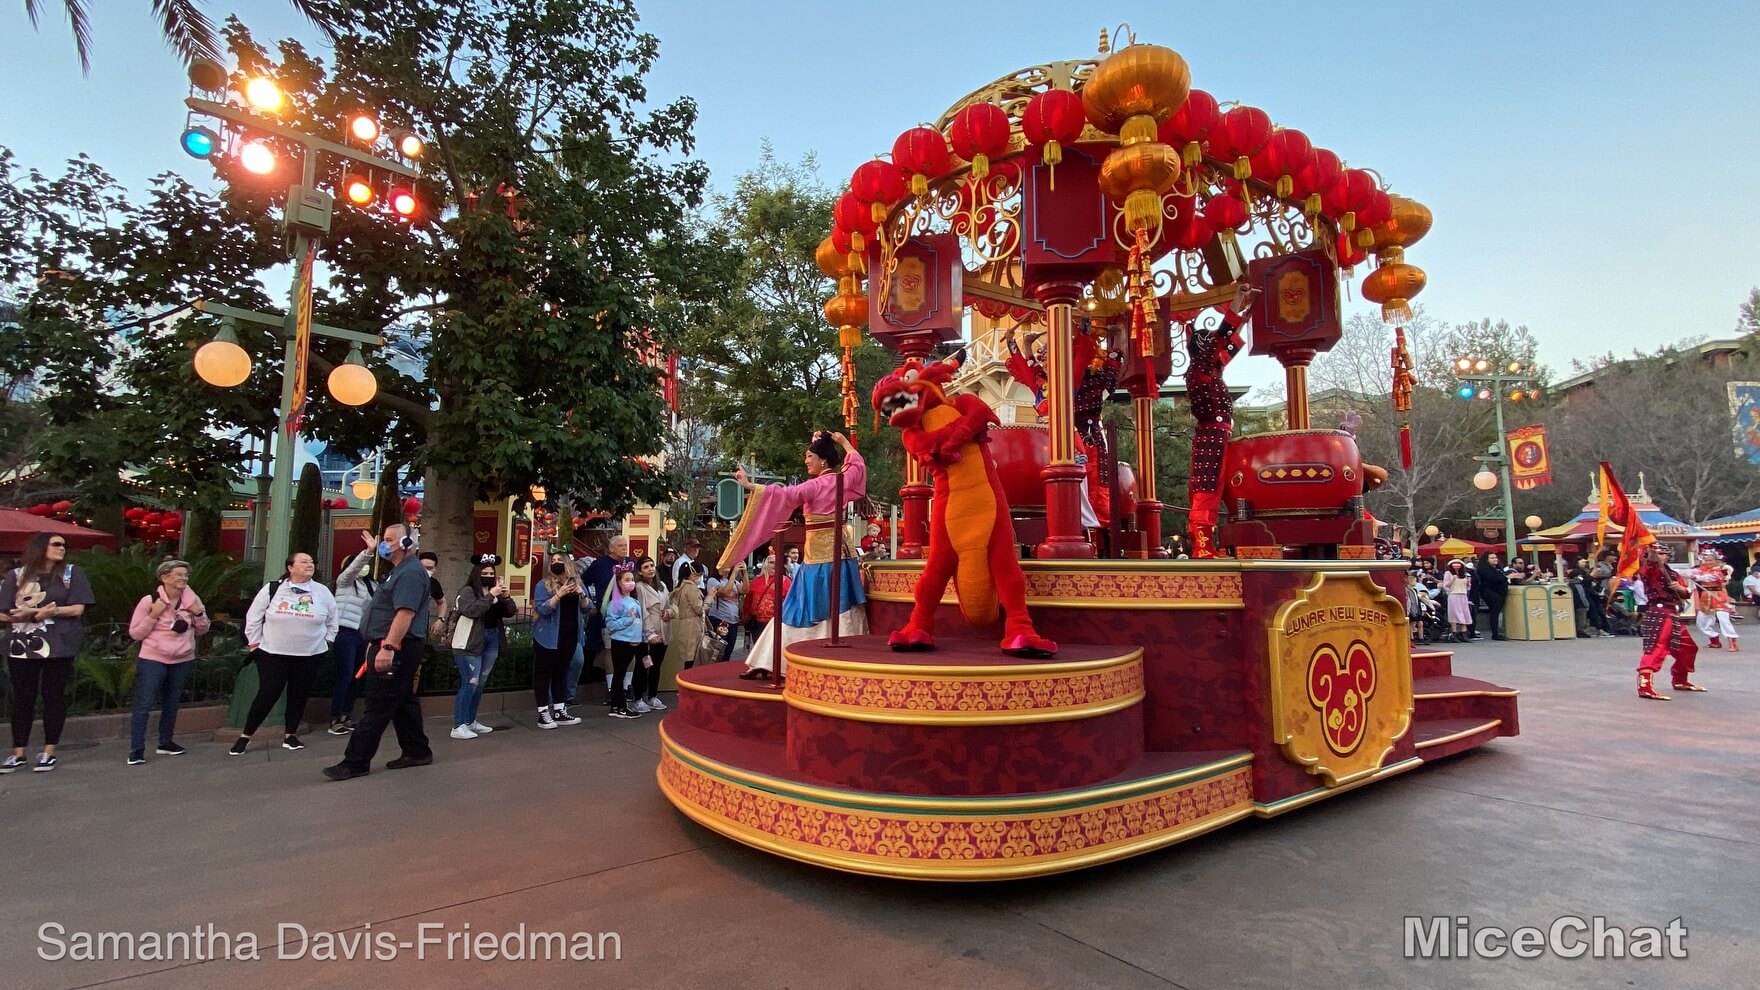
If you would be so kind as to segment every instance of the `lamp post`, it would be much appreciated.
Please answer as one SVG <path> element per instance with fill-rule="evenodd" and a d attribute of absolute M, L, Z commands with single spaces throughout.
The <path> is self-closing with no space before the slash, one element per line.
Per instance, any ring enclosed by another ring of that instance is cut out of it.
<path fill-rule="evenodd" d="M 1515 360 L 1498 366 L 1484 357 L 1460 356 L 1453 365 L 1461 383 L 1455 393 L 1464 400 L 1487 399 L 1494 403 L 1497 442 L 1486 455 L 1480 455 L 1474 458 L 1487 466 L 1474 476 L 1474 483 L 1480 490 L 1489 491 L 1501 480 L 1503 518 L 1507 560 L 1514 559 L 1516 552 L 1515 524 L 1513 514 L 1513 496 L 1509 472 L 1509 459 L 1504 450 L 1507 441 L 1503 409 L 1505 390 L 1509 388 L 1509 401 L 1535 400 L 1540 394 L 1534 387 L 1534 368 Z M 1498 469 L 1494 475 L 1490 469 L 1493 465 Z M 1481 483 L 1489 475 L 1490 483 Z"/>
<path fill-rule="evenodd" d="M 292 237 L 293 280 L 288 314 L 279 317 L 201 302 L 196 308 L 224 319 L 220 333 L 196 352 L 196 374 L 217 387 L 234 387 L 249 377 L 250 359 L 237 340 L 230 321 L 247 320 L 281 327 L 286 344 L 279 431 L 273 465 L 264 561 L 266 579 L 275 576 L 286 553 L 299 425 L 304 400 L 310 335 L 347 339 L 353 344 L 345 361 L 329 375 L 329 391 L 341 402 L 356 406 L 370 401 L 378 386 L 362 357 L 360 344 L 384 345 L 380 336 L 318 325 L 311 322 L 313 268 L 318 242 L 328 233 L 335 196 L 317 187 L 319 156 L 326 155 L 342 163 L 347 174 L 338 185 L 354 207 L 370 207 L 378 197 L 374 175 L 386 175 L 384 201 L 394 214 L 409 219 L 418 207 L 411 189 L 418 173 L 408 166 L 280 123 L 272 118 L 287 107 L 287 96 L 273 80 L 259 77 L 248 80 L 240 91 L 244 107 L 191 95 L 185 102 L 191 113 L 180 143 L 189 155 L 202 160 L 230 151 L 246 171 L 265 176 L 278 171 L 280 161 L 268 138 L 297 146 L 301 151 L 301 180 L 290 188 L 282 225 Z M 211 60 L 199 59 L 189 67 L 192 90 L 223 96 L 230 80 L 226 70 Z M 369 149 L 383 138 L 377 121 L 365 113 L 352 114 L 346 133 Z M 392 146 L 407 157 L 418 157 L 422 150 L 419 138 L 399 130 Z"/>

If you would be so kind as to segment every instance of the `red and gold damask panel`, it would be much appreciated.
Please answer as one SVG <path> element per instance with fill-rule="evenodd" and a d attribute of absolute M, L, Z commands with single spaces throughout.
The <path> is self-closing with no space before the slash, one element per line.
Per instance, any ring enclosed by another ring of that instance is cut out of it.
<path fill-rule="evenodd" d="M 789 673 L 785 694 L 790 706 L 838 718 L 880 722 L 956 725 L 1037 722 L 1093 717 L 1133 705 L 1144 697 L 1142 651 L 1136 648 L 1112 658 L 1074 662 L 1042 662 L 969 666 L 940 666 L 916 663 L 850 663 L 788 653 Z"/>
<path fill-rule="evenodd" d="M 1028 605 L 1039 607 L 1153 609 L 1207 608 L 1241 608 L 1241 578 L 1239 572 L 1219 570 L 1178 571 L 1129 569 L 1118 561 L 1106 561 L 1106 568 L 1023 561 Z M 870 567 L 867 577 L 868 597 L 882 601 L 911 601 L 920 566 L 892 564 Z M 957 601 L 950 586 L 942 601 L 951 605 Z"/>
<path fill-rule="evenodd" d="M 1092 795 L 1060 793 L 1049 799 L 907 799 L 855 792 L 824 790 L 738 770 L 682 749 L 661 728 L 663 748 L 657 776 L 664 794 L 684 813 L 706 827 L 741 842 L 797 860 L 863 874 L 938 880 L 989 880 L 1048 874 L 1124 858 L 1195 836 L 1252 814 L 1250 756 L 1235 757 L 1202 767 L 1118 787 L 1095 789 Z"/>

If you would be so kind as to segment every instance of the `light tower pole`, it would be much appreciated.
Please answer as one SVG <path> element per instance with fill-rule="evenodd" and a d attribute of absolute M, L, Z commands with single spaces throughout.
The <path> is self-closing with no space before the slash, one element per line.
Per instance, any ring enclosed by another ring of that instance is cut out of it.
<path fill-rule="evenodd" d="M 1456 394 L 1465 400 L 1484 399 L 1493 401 L 1497 441 L 1485 454 L 1474 457 L 1486 467 L 1473 479 L 1476 487 L 1486 491 L 1501 482 L 1502 510 L 1507 562 L 1516 556 L 1516 539 L 1509 457 L 1503 406 L 1506 389 L 1512 401 L 1533 400 L 1539 396 L 1534 386 L 1534 367 L 1514 360 L 1499 366 L 1482 357 L 1462 356 L 1453 363 L 1461 383 Z M 1497 474 L 1490 485 L 1481 483 L 1494 465 Z"/>

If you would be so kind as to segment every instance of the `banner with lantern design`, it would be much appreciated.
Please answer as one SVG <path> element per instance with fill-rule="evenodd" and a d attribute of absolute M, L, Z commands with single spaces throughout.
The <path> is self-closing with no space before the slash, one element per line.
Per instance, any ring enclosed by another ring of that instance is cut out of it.
<path fill-rule="evenodd" d="M 1510 459 L 1510 481 L 1515 488 L 1525 491 L 1551 483 L 1552 477 L 1547 436 L 1543 425 L 1532 425 L 1509 431 L 1506 436 Z"/>

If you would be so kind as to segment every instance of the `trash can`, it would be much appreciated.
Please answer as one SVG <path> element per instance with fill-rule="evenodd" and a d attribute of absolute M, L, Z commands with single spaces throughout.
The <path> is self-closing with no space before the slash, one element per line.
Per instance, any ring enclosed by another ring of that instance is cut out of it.
<path fill-rule="evenodd" d="M 1568 583 L 1554 583 L 1546 585 L 1549 593 L 1550 613 L 1550 632 L 1553 639 L 1574 639 L 1577 632 L 1574 611 L 1574 598 Z"/>
<path fill-rule="evenodd" d="M 1526 641 L 1549 640 L 1553 639 L 1550 598 L 1546 587 L 1538 585 L 1511 585 L 1505 604 L 1505 632 L 1509 639 Z"/>

